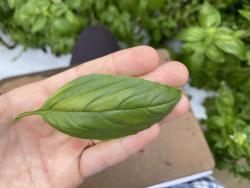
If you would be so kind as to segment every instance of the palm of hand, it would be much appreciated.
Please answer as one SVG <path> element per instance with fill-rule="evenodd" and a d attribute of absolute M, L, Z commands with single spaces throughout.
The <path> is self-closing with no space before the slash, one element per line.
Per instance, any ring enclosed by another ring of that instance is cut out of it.
<path fill-rule="evenodd" d="M 142 148 L 153 139 L 156 137 L 159 131 L 159 125 L 157 124 L 148 129 L 137 134 L 127 137 L 98 143 L 94 141 L 74 138 L 61 133 L 52 128 L 39 117 L 35 116 L 25 118 L 12 125 L 13 118 L 19 113 L 26 111 L 37 109 L 45 102 L 49 95 L 62 85 L 75 77 L 94 72 L 98 73 L 121 74 L 126 74 L 132 76 L 142 76 L 146 79 L 150 79 L 176 86 L 180 86 L 186 82 L 187 78 L 187 71 L 181 64 L 174 62 L 158 67 L 158 59 L 154 50 L 147 47 L 139 47 L 118 52 L 111 56 L 107 56 L 82 65 L 77 68 L 72 69 L 43 81 L 27 85 L 11 91 L 0 97 L 0 175 L 0 187 L 76 187 L 87 177 L 114 164 L 123 160 Z M 182 113 L 188 109 L 187 100 L 183 97 L 179 104 L 167 119 L 172 118 Z M 172 78 L 165 78 L 163 73 L 172 68 Z M 183 73 L 181 77 L 177 77 L 176 71 Z M 136 58 L 140 54 L 144 56 L 140 59 Z M 113 62 L 118 64 L 120 66 L 114 66 Z M 126 62 L 127 59 L 132 62 Z"/>

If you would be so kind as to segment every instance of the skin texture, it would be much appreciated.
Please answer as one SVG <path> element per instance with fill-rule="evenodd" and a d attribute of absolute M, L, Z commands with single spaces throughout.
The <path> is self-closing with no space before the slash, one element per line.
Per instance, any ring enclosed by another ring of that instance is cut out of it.
<path fill-rule="evenodd" d="M 96 73 L 133 76 L 155 81 L 177 87 L 181 87 L 188 80 L 188 73 L 186 68 L 183 64 L 176 62 L 169 62 L 159 66 L 159 58 L 157 53 L 153 48 L 145 46 L 141 46 L 119 51 L 110 55 L 88 62 L 47 79 L 20 87 L 0 96 L 0 187 L 40 188 L 71 188 L 76 187 L 84 181 L 84 179 L 92 175 L 126 159 L 150 143 L 160 132 L 159 122 L 152 127 L 137 134 L 119 139 L 101 142 L 93 140 L 86 140 L 74 138 L 63 134 L 53 129 L 38 116 L 32 116 L 25 118 L 12 125 L 13 118 L 21 112 L 33 110 L 39 108 L 54 91 L 64 84 L 79 76 L 91 73 Z M 189 106 L 187 98 L 184 95 L 175 108 L 163 121 L 168 121 L 182 114 L 187 111 Z"/>

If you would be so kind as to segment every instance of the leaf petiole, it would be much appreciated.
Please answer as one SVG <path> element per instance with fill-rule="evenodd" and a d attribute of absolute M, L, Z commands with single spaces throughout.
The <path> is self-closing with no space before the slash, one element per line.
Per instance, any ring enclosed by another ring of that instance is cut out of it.
<path fill-rule="evenodd" d="M 22 113 L 17 115 L 13 121 L 13 124 L 17 122 L 18 120 L 23 118 L 27 116 L 34 115 L 35 115 L 39 113 L 39 110 L 35 110 L 37 111 L 31 111 Z"/>

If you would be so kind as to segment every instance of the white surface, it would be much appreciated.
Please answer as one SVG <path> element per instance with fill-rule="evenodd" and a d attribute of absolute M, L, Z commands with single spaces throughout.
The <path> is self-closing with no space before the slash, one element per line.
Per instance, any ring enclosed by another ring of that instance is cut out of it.
<path fill-rule="evenodd" d="M 170 181 L 155 185 L 147 187 L 148 188 L 165 188 L 173 186 L 184 183 L 199 179 L 205 177 L 206 177 L 213 174 L 213 171 L 208 171 L 204 172 L 188 176 L 174 180 Z"/>
<path fill-rule="evenodd" d="M 199 119 L 206 119 L 207 117 L 205 110 L 205 109 L 202 104 L 204 100 L 208 97 L 214 96 L 215 94 L 215 92 L 209 92 L 199 89 L 192 87 L 189 85 L 185 85 L 184 90 L 187 95 L 191 96 L 190 103 L 191 108 L 195 116 Z"/>
<path fill-rule="evenodd" d="M 49 51 L 46 53 L 39 49 L 29 49 L 23 52 L 22 53 L 23 48 L 21 46 L 17 46 L 17 47 L 11 50 L 8 49 L 3 46 L 0 46 L 0 80 L 6 78 L 32 73 L 60 68 L 61 68 L 69 66 L 69 63 L 71 55 L 66 55 L 58 57 L 54 55 Z M 15 59 L 14 61 L 15 57 L 17 57 L 16 60 Z"/>

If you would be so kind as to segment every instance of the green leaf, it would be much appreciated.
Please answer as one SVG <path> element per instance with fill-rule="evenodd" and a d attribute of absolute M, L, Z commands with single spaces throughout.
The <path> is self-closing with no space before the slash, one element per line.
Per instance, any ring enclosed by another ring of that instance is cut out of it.
<path fill-rule="evenodd" d="M 242 16 L 249 21 L 250 21 L 250 10 L 239 10 L 240 15 Z"/>
<path fill-rule="evenodd" d="M 200 81 L 201 81 L 203 76 L 204 76 L 203 73 L 203 68 L 205 61 L 205 57 L 203 52 L 201 51 L 196 51 L 190 56 L 189 61 L 189 65 L 188 67 L 192 76 L 191 79 L 192 83 L 196 85 L 199 85 Z"/>
<path fill-rule="evenodd" d="M 50 26 L 51 32 L 52 34 L 53 32 L 53 35 L 57 37 L 61 36 L 65 36 L 70 34 L 71 33 L 71 29 L 67 26 L 69 26 L 69 22 L 65 19 L 63 18 L 59 18 L 55 20 L 52 23 L 51 28 Z"/>
<path fill-rule="evenodd" d="M 138 5 L 138 10 L 137 10 L 139 15 L 145 15 L 146 11 L 147 13 L 148 1 L 143 0 L 139 0 L 138 4 L 137 7 Z"/>
<path fill-rule="evenodd" d="M 218 27 L 216 31 L 217 33 L 215 34 L 229 35 L 233 35 L 234 33 L 235 32 L 231 29 L 227 27 L 219 27 L 219 29 Z"/>
<path fill-rule="evenodd" d="M 106 2 L 104 1 L 95 1 L 94 6 L 95 4 L 96 10 L 97 12 L 101 11 L 100 12 L 104 10 L 105 8 L 105 6 Z"/>
<path fill-rule="evenodd" d="M 49 9 L 50 9 L 51 14 L 53 15 L 53 19 L 56 19 L 58 17 L 63 16 L 63 14 L 68 10 L 68 6 L 67 8 L 66 4 L 62 3 L 55 3 L 57 4 L 52 4 Z"/>
<path fill-rule="evenodd" d="M 118 4 L 119 8 L 122 10 L 129 11 L 130 13 L 130 14 L 134 15 L 138 12 L 137 11 L 138 2 L 137 2 L 133 0 L 120 0 Z"/>
<path fill-rule="evenodd" d="M 32 25 L 31 32 L 34 33 L 41 31 L 45 26 L 47 21 L 47 18 L 43 16 L 44 17 L 39 17 L 33 26 Z"/>
<path fill-rule="evenodd" d="M 249 34 L 250 31 L 248 30 L 235 30 L 237 31 L 233 32 L 233 36 L 237 38 L 246 38 L 250 35 Z"/>
<path fill-rule="evenodd" d="M 234 102 L 234 97 L 232 91 L 228 86 L 223 83 L 222 82 L 221 88 L 219 90 L 219 96 L 217 97 L 215 101 L 215 105 L 217 110 L 220 115 L 228 115 L 230 118 L 233 114 Z"/>
<path fill-rule="evenodd" d="M 220 25 L 221 21 L 221 17 L 219 11 L 210 4 L 207 2 L 205 2 L 202 6 L 200 12 L 199 19 L 199 23 L 200 21 L 201 26 L 206 27 L 216 27 Z"/>
<path fill-rule="evenodd" d="M 201 51 L 197 51 L 192 55 L 191 56 L 191 62 L 190 62 L 192 65 L 192 72 L 198 73 L 201 70 L 205 60 L 204 53 Z"/>
<path fill-rule="evenodd" d="M 7 0 L 10 7 L 11 8 L 13 9 L 15 7 L 17 0 Z"/>
<path fill-rule="evenodd" d="M 33 115 L 37 114 L 42 116 L 44 120 L 56 129 L 66 134 L 80 138 L 91 139 L 96 139 L 103 140 L 117 138 L 137 133 L 138 132 L 149 127 L 163 118 L 171 111 L 180 99 L 181 95 L 180 90 L 167 86 L 137 78 L 117 76 L 92 74 L 78 78 L 65 85 L 52 95 L 39 110 L 32 112 L 26 112 L 17 116 L 16 120 L 29 115 Z"/>
<path fill-rule="evenodd" d="M 164 6 L 165 2 L 165 0 L 148 0 L 148 7 L 152 10 L 157 10 Z"/>
<path fill-rule="evenodd" d="M 226 121 L 224 117 L 222 116 L 211 116 L 207 121 L 207 123 L 213 125 L 208 128 L 213 129 L 219 129 L 217 128 L 222 129 L 224 126 L 225 128 L 226 122 Z"/>
<path fill-rule="evenodd" d="M 225 61 L 224 57 L 224 53 L 216 46 L 214 45 L 210 45 L 205 51 L 205 53 L 208 59 L 212 61 L 213 62 L 217 62 L 221 63 Z"/>
<path fill-rule="evenodd" d="M 202 28 L 198 27 L 190 27 L 186 28 L 179 32 L 177 38 L 178 36 L 178 39 L 185 41 L 192 42 L 196 42 L 202 40 L 205 36 L 205 32 Z"/>
<path fill-rule="evenodd" d="M 203 53 L 204 49 L 204 44 L 201 42 L 187 42 L 185 43 L 184 43 L 182 47 L 183 51 L 189 52 L 198 51 L 202 53 Z"/>
<path fill-rule="evenodd" d="M 83 18 L 79 17 L 72 13 L 74 12 L 71 11 L 67 11 L 65 15 L 66 20 L 68 21 L 70 25 L 69 26 L 73 33 L 75 31 L 80 31 L 85 23 L 85 20 Z"/>
<path fill-rule="evenodd" d="M 244 60 L 246 59 L 246 48 L 244 43 L 239 39 L 229 34 L 224 33 L 220 32 L 218 32 L 215 37 L 216 37 L 215 42 L 216 45 L 223 51 L 227 53 L 232 54 L 238 57 L 239 59 Z"/>
<path fill-rule="evenodd" d="M 230 139 L 234 141 L 235 143 L 236 144 L 240 146 L 242 146 L 247 140 L 247 134 L 239 132 L 235 132 L 233 135 L 229 135 Z"/>
<path fill-rule="evenodd" d="M 247 51 L 246 55 L 247 61 L 247 63 L 250 67 L 250 49 L 249 51 Z"/>
<path fill-rule="evenodd" d="M 250 121 L 250 104 L 246 104 L 242 110 L 239 114 L 239 117 L 245 120 Z"/>

